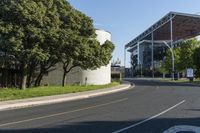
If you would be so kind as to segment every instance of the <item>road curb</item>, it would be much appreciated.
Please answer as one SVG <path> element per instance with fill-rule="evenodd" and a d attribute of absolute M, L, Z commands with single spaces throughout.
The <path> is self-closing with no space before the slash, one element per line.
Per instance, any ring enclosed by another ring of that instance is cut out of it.
<path fill-rule="evenodd" d="M 35 98 L 31 98 L 19 100 L 15 100 L 7 101 L 0 102 L 0 111 L 10 110 L 14 109 L 18 109 L 23 108 L 36 106 L 52 104 L 65 102 L 69 101 L 73 101 L 77 100 L 90 98 L 99 96 L 106 95 L 114 93 L 123 91 L 128 90 L 134 87 L 134 84 L 132 87 L 130 83 L 126 82 L 127 83 L 114 87 L 97 90 L 82 92 L 66 94 L 50 96 L 39 97 Z"/>

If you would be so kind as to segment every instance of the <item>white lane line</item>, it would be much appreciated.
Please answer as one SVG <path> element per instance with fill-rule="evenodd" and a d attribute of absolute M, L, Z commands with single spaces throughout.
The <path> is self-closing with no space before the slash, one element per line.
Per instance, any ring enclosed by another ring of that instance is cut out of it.
<path fill-rule="evenodd" d="M 128 100 L 128 98 L 122 98 L 124 99 L 117 100 L 102 104 L 91 106 L 84 108 L 82 108 L 75 110 L 64 112 L 54 114 L 50 115 L 49 115 L 38 117 L 33 118 L 29 119 L 23 120 L 12 122 L 1 124 L 0 123 L 0 127 L 3 127 L 13 125 L 24 123 L 28 122 L 33 121 L 44 119 L 45 119 L 58 116 L 64 115 L 77 112 L 83 111 L 96 108 L 101 107 L 107 106 L 109 105 L 118 103 Z"/>
<path fill-rule="evenodd" d="M 177 104 L 173 106 L 168 109 L 164 110 L 164 111 L 149 118 L 137 123 L 132 125 L 119 130 L 112 132 L 113 133 L 120 133 L 131 128 L 133 128 L 137 126 L 145 123 L 160 116 L 164 114 L 177 107 L 185 102 L 187 100 L 184 100 L 182 101 Z"/>

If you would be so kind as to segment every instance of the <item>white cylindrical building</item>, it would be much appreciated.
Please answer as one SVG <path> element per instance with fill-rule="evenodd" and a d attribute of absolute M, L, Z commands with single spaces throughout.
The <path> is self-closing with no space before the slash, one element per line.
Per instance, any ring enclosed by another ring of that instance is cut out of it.
<path fill-rule="evenodd" d="M 72 71 L 67 74 L 67 84 L 71 84 L 90 85 L 102 85 L 111 83 L 111 64 L 110 62 L 107 66 L 103 66 L 99 68 L 96 70 L 83 70 L 79 67 L 74 68 Z M 58 63 L 55 70 L 51 72 L 43 78 L 43 84 L 54 85 L 61 85 L 62 81 L 62 77 L 63 73 L 62 64 L 60 63 Z M 111 35 L 109 32 L 102 30 L 96 29 L 97 39 L 100 43 L 100 45 L 105 44 L 103 43 L 107 40 L 111 41 Z"/>
<path fill-rule="evenodd" d="M 81 84 L 98 85 L 102 85 L 111 83 L 111 66 L 110 62 L 107 66 L 103 66 L 100 68 L 96 70 L 83 70 L 81 73 Z M 109 32 L 102 30 L 98 30 L 100 29 L 96 30 L 97 38 L 97 39 L 100 43 L 100 45 L 104 44 L 106 40 L 112 41 L 111 40 L 111 34 Z"/>

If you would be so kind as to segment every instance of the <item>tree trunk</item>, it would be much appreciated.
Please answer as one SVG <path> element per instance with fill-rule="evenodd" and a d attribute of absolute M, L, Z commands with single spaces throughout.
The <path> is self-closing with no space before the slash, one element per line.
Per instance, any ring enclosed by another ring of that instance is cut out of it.
<path fill-rule="evenodd" d="M 23 75 L 25 76 L 22 76 L 21 86 L 20 89 L 26 89 L 27 76 L 28 75 Z"/>
<path fill-rule="evenodd" d="M 8 68 L 6 66 L 5 71 L 5 88 L 9 87 L 8 86 Z"/>
<path fill-rule="evenodd" d="M 74 68 L 78 66 L 76 65 L 75 67 L 75 65 L 70 67 L 68 70 L 69 63 L 67 64 L 68 63 L 64 63 L 63 68 L 64 73 L 63 74 L 62 86 L 64 87 L 66 85 L 66 81 L 67 79 L 66 78 L 68 77 L 66 77 L 69 72 Z"/>
<path fill-rule="evenodd" d="M 6 78 L 2 78 L 1 86 L 2 85 L 1 87 L 5 88 L 6 86 Z M 5 71 L 7 70 L 3 69 L 2 70 L 2 77 L 6 77 L 5 74 L 6 76 L 5 72 L 6 73 Z"/>
<path fill-rule="evenodd" d="M 21 69 L 22 72 L 21 79 L 20 89 L 26 89 L 27 77 L 27 64 L 22 64 Z"/>
<path fill-rule="evenodd" d="M 67 75 L 66 71 L 64 71 L 63 76 L 62 82 L 62 86 L 63 88 L 66 84 L 66 75 Z"/>
<path fill-rule="evenodd" d="M 42 77 L 43 73 L 41 72 L 40 72 L 36 79 L 35 84 L 34 86 L 37 87 L 40 85 L 41 81 L 41 80 L 43 76 Z"/>
<path fill-rule="evenodd" d="M 29 71 L 27 79 L 27 87 L 30 88 L 31 86 L 32 77 L 34 72 L 34 67 L 30 66 L 29 69 Z"/>
<path fill-rule="evenodd" d="M 43 78 L 44 74 L 42 73 L 39 78 L 38 82 L 38 86 L 41 86 L 41 82 Z"/>
<path fill-rule="evenodd" d="M 163 73 L 163 80 L 165 77 L 165 73 Z"/>

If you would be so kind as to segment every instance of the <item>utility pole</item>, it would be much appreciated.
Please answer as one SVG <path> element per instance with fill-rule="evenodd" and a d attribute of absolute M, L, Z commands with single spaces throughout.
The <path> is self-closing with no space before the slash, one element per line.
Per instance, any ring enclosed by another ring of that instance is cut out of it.
<path fill-rule="evenodd" d="M 174 82 L 174 76 L 175 72 L 174 65 L 174 58 L 173 47 L 174 49 L 173 42 L 173 22 L 172 17 L 171 15 L 170 25 L 170 29 L 171 43 L 171 51 L 173 56 L 172 61 L 172 79 Z"/>
<path fill-rule="evenodd" d="M 126 78 L 126 45 L 124 48 L 124 78 Z"/>
<path fill-rule="evenodd" d="M 152 78 L 154 78 L 154 34 L 153 31 L 151 36 L 152 38 L 151 42 L 152 44 L 151 51 L 152 49 L 151 54 L 151 61 L 152 59 L 151 63 L 152 61 L 151 65 L 152 73 Z"/>
<path fill-rule="evenodd" d="M 175 60 L 174 53 L 172 46 L 171 48 L 166 41 L 163 41 L 163 42 L 170 50 L 172 57 L 172 79 L 174 82 L 174 73 L 175 67 L 174 69 L 175 64 L 174 66 L 175 62 L 174 64 Z"/>

